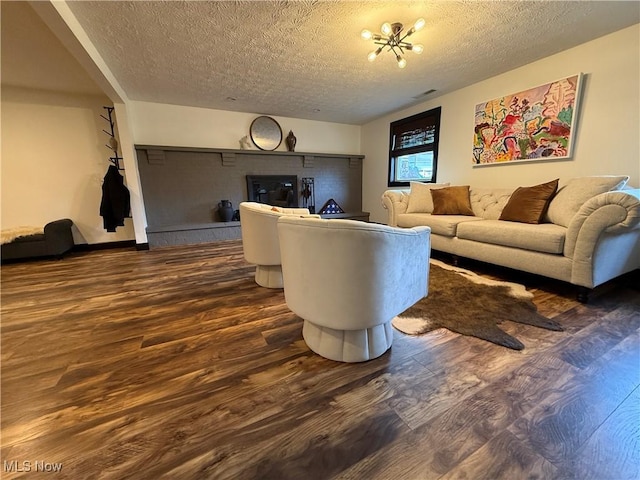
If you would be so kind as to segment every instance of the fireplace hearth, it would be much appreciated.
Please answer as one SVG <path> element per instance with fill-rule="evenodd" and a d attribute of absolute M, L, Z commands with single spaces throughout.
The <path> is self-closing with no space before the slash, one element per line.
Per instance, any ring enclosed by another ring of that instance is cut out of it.
<path fill-rule="evenodd" d="M 298 207 L 298 179 L 296 175 L 246 175 L 247 184 L 248 200 L 250 201 L 282 207 L 286 207 L 291 208 Z"/>

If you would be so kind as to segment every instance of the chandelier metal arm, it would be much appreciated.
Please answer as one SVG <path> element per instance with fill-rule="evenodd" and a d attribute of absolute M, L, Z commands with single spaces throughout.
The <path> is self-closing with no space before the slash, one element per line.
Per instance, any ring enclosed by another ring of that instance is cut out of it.
<path fill-rule="evenodd" d="M 404 51 L 401 45 L 397 44 L 395 45 L 390 45 L 391 52 L 392 50 L 394 54 L 398 55 L 394 47 L 397 47 L 400 51 L 401 54 L 404 54 Z"/>
<path fill-rule="evenodd" d="M 399 43 L 403 42 L 406 38 L 410 36 L 414 33 L 415 33 L 415 28 L 412 27 L 412 28 L 407 31 L 407 32 L 403 37 L 399 39 L 398 43 Z"/>
<path fill-rule="evenodd" d="M 376 41 L 372 42 L 376 45 L 385 46 L 395 46 L 403 48 L 411 47 L 413 43 L 401 41 L 397 41 L 389 39 L 390 40 L 384 41 Z"/>

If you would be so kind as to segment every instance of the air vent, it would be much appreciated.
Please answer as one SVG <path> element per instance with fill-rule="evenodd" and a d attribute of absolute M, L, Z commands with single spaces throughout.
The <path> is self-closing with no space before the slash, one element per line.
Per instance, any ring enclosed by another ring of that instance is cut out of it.
<path fill-rule="evenodd" d="M 421 99 L 432 93 L 433 93 L 437 90 L 433 89 L 430 89 L 426 91 L 413 97 L 415 99 Z"/>

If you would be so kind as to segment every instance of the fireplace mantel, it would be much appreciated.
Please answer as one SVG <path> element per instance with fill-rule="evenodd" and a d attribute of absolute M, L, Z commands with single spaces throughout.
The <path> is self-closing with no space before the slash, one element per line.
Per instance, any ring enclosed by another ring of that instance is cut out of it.
<path fill-rule="evenodd" d="M 242 154 L 265 156 L 314 156 L 328 158 L 349 158 L 364 159 L 364 155 L 356 154 L 327 153 L 315 152 L 301 152 L 279 151 L 280 150 L 271 151 L 252 149 L 243 150 L 241 149 L 227 149 L 219 148 L 197 147 L 168 146 L 150 145 L 135 145 L 135 150 L 148 150 L 171 151 L 183 151 L 213 153 Z"/>
<path fill-rule="evenodd" d="M 299 183 L 305 176 L 314 178 L 316 207 L 320 208 L 330 198 L 334 199 L 351 218 L 365 218 L 366 213 L 362 211 L 362 162 L 365 155 L 310 152 L 270 151 L 153 145 L 135 145 L 148 226 L 147 230 L 150 246 L 192 243 L 240 238 L 239 222 L 222 222 L 217 212 L 218 203 L 225 199 L 231 201 L 234 209 L 238 209 L 239 203 L 248 199 L 246 175 L 297 175 Z"/>

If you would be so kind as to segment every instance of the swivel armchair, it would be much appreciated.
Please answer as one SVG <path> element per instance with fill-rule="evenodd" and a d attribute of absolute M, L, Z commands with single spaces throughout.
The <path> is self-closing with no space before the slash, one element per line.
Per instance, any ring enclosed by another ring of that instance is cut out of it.
<path fill-rule="evenodd" d="M 255 280 L 258 285 L 268 288 L 283 288 L 281 264 L 277 228 L 277 221 L 281 216 L 292 215 L 300 216 L 309 215 L 309 210 L 305 208 L 285 208 L 254 202 L 241 202 L 239 206 L 243 252 L 246 261 L 256 265 Z"/>
<path fill-rule="evenodd" d="M 289 308 L 304 320 L 302 335 L 311 350 L 328 359 L 345 362 L 361 362 L 379 357 L 391 347 L 393 339 L 391 320 L 427 295 L 430 249 L 430 230 L 427 226 L 405 229 L 351 220 L 330 220 L 281 216 L 278 221 L 285 300 Z"/>

